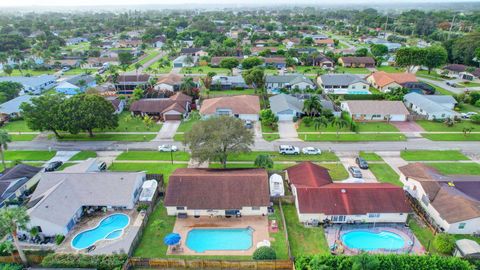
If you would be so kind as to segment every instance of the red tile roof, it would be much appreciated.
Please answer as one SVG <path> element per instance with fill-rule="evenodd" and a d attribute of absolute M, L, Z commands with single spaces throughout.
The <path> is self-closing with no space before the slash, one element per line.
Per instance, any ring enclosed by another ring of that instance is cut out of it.
<path fill-rule="evenodd" d="M 297 187 L 318 187 L 332 183 L 332 179 L 328 172 L 328 169 L 308 161 L 307 161 L 288 168 L 287 170 L 288 178 L 291 184 L 295 185 Z"/>

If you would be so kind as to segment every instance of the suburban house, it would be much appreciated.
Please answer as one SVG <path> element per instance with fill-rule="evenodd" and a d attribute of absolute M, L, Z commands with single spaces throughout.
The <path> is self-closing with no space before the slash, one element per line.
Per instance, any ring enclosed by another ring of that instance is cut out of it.
<path fill-rule="evenodd" d="M 23 103 L 30 103 L 32 98 L 35 96 L 27 95 L 21 95 L 2 104 L 0 104 L 0 113 L 1 117 L 0 118 L 5 120 L 14 119 L 20 117 L 21 117 L 20 106 Z"/>
<path fill-rule="evenodd" d="M 166 37 L 164 36 L 159 36 L 155 38 L 152 41 L 152 47 L 158 48 L 162 48 L 164 45 L 166 41 Z"/>
<path fill-rule="evenodd" d="M 287 90 L 295 89 L 304 90 L 311 89 L 315 89 L 316 85 L 309 78 L 304 75 L 298 74 L 288 74 L 286 75 L 267 75 L 265 78 L 265 86 L 269 93 L 278 93 L 282 89 L 289 89 Z"/>
<path fill-rule="evenodd" d="M 115 83 L 115 88 L 117 89 L 117 93 L 120 94 L 128 94 L 126 95 L 132 94 L 134 89 L 138 87 L 145 88 L 148 83 L 150 78 L 149 74 L 128 75 L 124 74 L 125 75 L 119 75 L 116 82 Z"/>
<path fill-rule="evenodd" d="M 79 75 L 72 78 L 71 78 L 59 83 L 55 88 L 57 93 L 62 93 L 68 95 L 73 95 L 78 94 L 83 92 L 87 89 L 91 87 L 95 87 L 96 85 L 96 81 L 94 77 L 89 75 Z"/>
<path fill-rule="evenodd" d="M 445 95 L 421 95 L 417 93 L 409 93 L 404 96 L 404 103 L 407 108 L 413 112 L 419 115 L 423 116 L 428 120 L 451 118 L 458 116 L 458 113 L 454 111 L 457 102 L 453 96 Z"/>
<path fill-rule="evenodd" d="M 369 86 L 368 82 L 361 77 L 357 75 L 351 74 L 326 74 L 318 77 L 317 84 L 323 88 L 325 93 L 330 94 L 370 94 L 369 90 Z"/>
<path fill-rule="evenodd" d="M 237 57 L 233 57 L 233 56 L 231 57 L 212 57 L 210 61 L 210 66 L 215 67 L 219 67 L 222 60 L 225 59 L 231 58 L 235 58 L 239 60 L 240 63 L 244 58 L 239 56 Z"/>
<path fill-rule="evenodd" d="M 98 68 L 107 67 L 111 65 L 119 65 L 119 61 L 118 57 L 91 57 L 89 58 L 88 58 L 86 63 L 82 65 L 82 68 Z"/>
<path fill-rule="evenodd" d="M 451 64 L 444 67 L 443 68 L 443 73 L 449 77 L 452 77 L 462 79 L 463 76 L 466 72 L 467 66 L 460 64 Z"/>
<path fill-rule="evenodd" d="M 79 164 L 67 168 L 68 170 L 56 172 L 45 172 L 41 174 L 41 178 L 27 206 L 28 208 L 27 212 L 30 217 L 28 228 L 37 227 L 41 233 L 46 236 L 65 235 L 70 231 L 81 218 L 87 208 L 94 208 L 99 209 L 104 208 L 108 211 L 122 210 L 127 209 L 133 209 L 139 197 L 143 183 L 146 179 L 146 174 L 143 172 L 111 172 L 99 171 L 98 166 L 98 161 L 95 159 L 90 159 Z"/>
<path fill-rule="evenodd" d="M 438 170 L 423 163 L 413 163 L 399 168 L 405 177 L 405 189 L 418 203 L 426 212 L 431 223 L 443 232 L 455 234 L 467 234 L 480 233 L 480 177 L 471 175 L 453 175 L 449 176 L 441 174 Z"/>
<path fill-rule="evenodd" d="M 209 54 L 201 48 L 182 48 L 180 54 L 180 55 L 184 55 L 187 56 L 187 55 L 200 57 L 202 56 L 206 56 Z"/>
<path fill-rule="evenodd" d="M 182 81 L 185 77 L 185 76 L 173 73 L 169 73 L 169 74 L 159 76 L 157 82 L 154 87 L 155 90 L 160 91 L 164 90 L 172 92 L 179 91 L 182 83 Z"/>
<path fill-rule="evenodd" d="M 339 57 L 338 62 L 341 66 L 345 67 L 360 68 L 374 68 L 375 66 L 375 60 L 371 57 Z"/>
<path fill-rule="evenodd" d="M 119 96 L 106 96 L 105 99 L 111 103 L 114 108 L 114 114 L 120 114 L 124 109 L 126 105 L 126 103 L 125 99 L 121 99 L 117 97 Z"/>
<path fill-rule="evenodd" d="M 72 58 L 74 59 L 57 59 L 51 60 L 46 63 L 46 66 L 50 67 L 65 68 L 75 68 L 80 67 L 81 63 L 81 59 L 77 58 Z"/>
<path fill-rule="evenodd" d="M 243 120 L 258 121 L 259 119 L 260 105 L 260 101 L 258 96 L 248 95 L 240 95 L 238 96 L 229 96 L 207 99 L 204 100 L 199 110 L 200 114 L 204 117 L 208 117 L 216 115 L 222 115 L 233 116 L 239 118 Z"/>
<path fill-rule="evenodd" d="M 370 74 L 366 79 L 372 86 L 383 92 L 388 92 L 394 89 L 403 87 L 406 83 L 413 82 L 418 82 L 417 78 L 416 78 L 415 74 L 409 73 L 389 73 L 382 71 L 378 71 Z"/>
<path fill-rule="evenodd" d="M 127 39 L 119 40 L 116 45 L 117 47 L 122 48 L 136 48 L 141 46 L 142 44 L 143 43 L 141 39 L 137 39 L 136 38 L 132 39 Z"/>
<path fill-rule="evenodd" d="M 353 120 L 358 121 L 391 121 L 395 122 L 402 121 L 407 121 L 407 119 L 410 114 L 403 102 L 399 101 L 370 100 L 353 100 L 351 101 L 346 101 L 341 103 L 341 109 L 346 112 L 351 116 Z"/>
<path fill-rule="evenodd" d="M 186 117 L 189 112 L 192 101 L 191 97 L 179 92 L 168 98 L 161 98 L 141 99 L 132 103 L 130 106 L 130 110 L 133 115 L 140 115 L 142 116 L 147 115 L 157 117 L 163 121 L 174 120 L 180 120 L 185 117 Z"/>
<path fill-rule="evenodd" d="M 66 40 L 65 44 L 68 46 L 75 45 L 80 44 L 78 43 L 88 42 L 88 39 L 83 37 L 73 37 L 75 38 L 70 38 Z"/>
<path fill-rule="evenodd" d="M 173 60 L 173 67 L 176 68 L 190 67 L 194 67 L 198 61 L 198 56 L 182 55 L 180 55 L 180 56 Z"/>
<path fill-rule="evenodd" d="M 312 66 L 318 66 L 324 68 L 333 68 L 334 66 L 334 61 L 327 57 L 322 55 L 320 55 L 318 56 L 313 58 L 312 61 Z"/>
<path fill-rule="evenodd" d="M 0 82 L 8 81 L 12 82 L 16 82 L 22 84 L 24 93 L 28 93 L 36 95 L 41 94 L 45 90 L 52 88 L 56 83 L 56 77 L 52 75 L 40 75 L 38 76 L 26 77 L 20 76 L 16 76 L 0 77 Z"/>
<path fill-rule="evenodd" d="M 317 46 L 323 46 L 330 47 L 330 48 L 334 47 L 334 40 L 330 38 L 325 38 L 327 39 L 320 39 L 314 40 L 314 44 Z"/>
<path fill-rule="evenodd" d="M 222 90 L 239 89 L 243 89 L 248 88 L 248 86 L 245 82 L 242 75 L 231 76 L 219 75 L 214 75 L 216 76 L 212 77 L 212 81 L 210 89 L 215 90 Z"/>
<path fill-rule="evenodd" d="M 268 51 L 272 53 L 276 53 L 278 50 L 278 48 L 276 47 L 260 47 L 256 46 L 258 47 L 252 47 L 250 50 L 252 55 L 258 55 L 262 52 L 264 51 Z"/>
<path fill-rule="evenodd" d="M 278 94 L 269 98 L 270 108 L 273 113 L 277 116 L 279 121 L 292 121 L 296 117 L 300 117 L 303 113 L 303 101 L 293 96 L 285 94 Z"/>
<path fill-rule="evenodd" d="M 405 223 L 411 210 L 409 206 L 404 192 L 402 188 L 388 183 L 334 183 L 327 169 L 308 161 L 293 166 L 286 169 L 286 178 L 291 188 L 295 200 L 295 204 L 300 222 L 307 224 L 315 224 L 328 222 L 339 223 L 349 223 L 353 222 L 368 223 L 376 223 L 380 222 L 395 223 Z"/>
<path fill-rule="evenodd" d="M 178 215 L 199 216 L 259 216 L 267 214 L 270 201 L 268 175 L 265 169 L 227 169 L 229 170 L 209 169 L 179 168 L 174 171 L 170 177 L 165 196 L 164 204 L 167 210 L 168 215 L 174 216 Z"/>
<path fill-rule="evenodd" d="M 402 47 L 402 46 L 400 43 L 390 42 L 387 40 L 379 38 L 367 38 L 365 41 L 365 43 L 372 44 L 383 45 L 387 47 L 389 52 L 393 52 Z"/>
<path fill-rule="evenodd" d="M 273 67 L 277 69 L 281 69 L 286 68 L 286 58 L 284 57 L 266 57 L 268 58 L 264 58 L 265 66 L 269 67 Z"/>
<path fill-rule="evenodd" d="M 44 169 L 40 167 L 36 167 L 24 164 L 19 164 L 13 167 L 5 169 L 1 174 L 0 179 L 0 207 L 2 207 L 9 201 L 14 203 L 15 201 L 24 197 L 25 193 L 37 183 L 38 179 L 39 178 L 35 176 Z"/>

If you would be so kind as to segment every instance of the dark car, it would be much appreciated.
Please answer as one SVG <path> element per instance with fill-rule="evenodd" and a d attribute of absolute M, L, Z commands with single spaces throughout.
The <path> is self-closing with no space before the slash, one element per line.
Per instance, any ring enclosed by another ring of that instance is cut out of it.
<path fill-rule="evenodd" d="M 62 167 L 63 163 L 62 161 L 52 161 L 54 162 L 50 162 L 45 168 L 46 173 L 47 172 L 51 172 L 57 170 L 61 165 Z"/>
<path fill-rule="evenodd" d="M 360 157 L 357 157 L 355 160 L 356 164 L 362 169 L 367 169 L 369 168 L 368 164 L 366 160 Z"/>

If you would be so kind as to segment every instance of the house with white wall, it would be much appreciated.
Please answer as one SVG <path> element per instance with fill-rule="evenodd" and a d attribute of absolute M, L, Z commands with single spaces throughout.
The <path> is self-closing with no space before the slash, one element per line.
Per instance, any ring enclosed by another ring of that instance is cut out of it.
<path fill-rule="evenodd" d="M 330 94 L 371 94 L 369 90 L 369 86 L 368 82 L 358 75 L 352 74 L 326 74 L 318 77 L 317 84 L 323 88 L 325 93 Z"/>
<path fill-rule="evenodd" d="M 368 100 L 349 100 L 341 103 L 341 109 L 349 114 L 353 120 L 358 121 L 392 121 L 396 122 L 403 121 L 407 121 L 408 117 L 410 113 L 405 106 L 401 101 Z"/>
<path fill-rule="evenodd" d="M 469 175 L 453 175 L 449 176 L 441 174 L 438 170 L 423 163 L 413 163 L 399 168 L 404 177 L 405 189 L 419 204 L 426 212 L 432 224 L 438 228 L 440 232 L 444 232 L 454 234 L 480 234 L 480 177 Z"/>
<path fill-rule="evenodd" d="M 294 199 L 299 221 L 306 224 L 313 223 L 331 222 L 336 223 L 349 223 L 353 222 L 370 223 L 386 222 L 387 223 L 405 223 L 411 210 L 409 206 L 404 192 L 402 188 L 388 183 L 334 183 L 327 169 L 311 162 L 303 162 L 286 169 L 286 178 L 291 188 Z"/>
<path fill-rule="evenodd" d="M 454 111 L 457 102 L 453 96 L 447 95 L 421 95 L 417 93 L 409 93 L 404 96 L 404 103 L 407 108 L 417 114 L 424 116 L 427 120 L 444 119 L 449 118 L 453 118 L 460 115 Z"/>
<path fill-rule="evenodd" d="M 211 116 L 218 115 L 216 116 L 223 115 L 236 117 L 243 120 L 258 121 L 259 119 L 260 105 L 260 101 L 258 96 L 248 95 L 240 95 L 236 96 L 229 96 L 207 99 L 204 100 L 200 107 L 199 111 L 203 118 L 207 118 Z"/>
<path fill-rule="evenodd" d="M 269 184 L 267 171 L 263 169 L 230 169 L 226 170 L 212 169 L 180 168 L 174 171 L 170 177 L 168 187 L 165 196 L 164 204 L 167 210 L 168 215 L 175 216 L 181 214 L 185 214 L 189 216 L 261 216 L 267 214 L 270 203 Z"/>

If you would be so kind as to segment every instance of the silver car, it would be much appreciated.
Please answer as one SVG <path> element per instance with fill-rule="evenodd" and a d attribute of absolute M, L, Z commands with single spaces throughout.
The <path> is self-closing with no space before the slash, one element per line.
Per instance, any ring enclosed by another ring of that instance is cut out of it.
<path fill-rule="evenodd" d="M 311 147 L 306 147 L 302 149 L 302 153 L 308 155 L 319 155 L 321 154 L 321 150 L 319 148 Z"/>
<path fill-rule="evenodd" d="M 361 178 L 363 177 L 362 174 L 361 170 L 358 167 L 354 166 L 350 166 L 349 165 L 348 170 L 352 175 L 355 178 Z"/>

